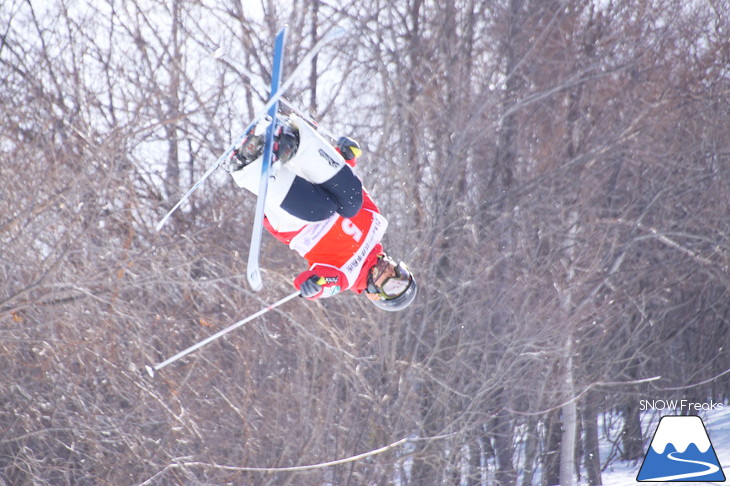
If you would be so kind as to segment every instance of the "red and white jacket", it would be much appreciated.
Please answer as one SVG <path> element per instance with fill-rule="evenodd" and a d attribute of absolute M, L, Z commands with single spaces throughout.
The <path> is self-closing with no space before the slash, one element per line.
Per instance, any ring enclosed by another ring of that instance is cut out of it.
<path fill-rule="evenodd" d="M 367 286 L 368 271 L 383 251 L 380 241 L 384 236 L 387 225 L 387 221 L 381 214 L 367 192 L 363 189 L 363 205 L 359 212 L 351 218 L 345 218 L 337 213 L 324 221 L 307 224 L 297 231 L 287 232 L 277 232 L 265 218 L 264 225 L 271 234 L 297 252 L 308 261 L 310 268 L 295 279 L 294 283 L 297 289 L 306 280 L 315 275 L 324 278 L 323 292 L 313 298 L 328 297 L 348 289 L 360 294 Z"/>
<path fill-rule="evenodd" d="M 295 288 L 299 289 L 302 283 L 315 275 L 324 279 L 321 293 L 311 298 L 330 297 L 348 289 L 359 294 L 366 288 L 369 270 L 383 252 L 381 241 L 387 227 L 387 221 L 381 214 L 367 191 L 363 188 L 363 205 L 355 216 L 348 218 L 335 214 L 323 221 L 303 224 L 300 228 L 294 231 L 278 231 L 266 217 L 263 224 L 273 236 L 297 252 L 309 262 L 309 269 L 301 273 L 294 281 Z M 356 158 L 344 161 L 354 169 L 356 163 Z"/>

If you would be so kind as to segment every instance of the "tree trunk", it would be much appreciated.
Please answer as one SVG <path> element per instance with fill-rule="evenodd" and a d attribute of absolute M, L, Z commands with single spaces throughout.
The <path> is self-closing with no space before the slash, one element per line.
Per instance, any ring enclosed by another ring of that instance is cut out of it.
<path fill-rule="evenodd" d="M 512 461 L 512 429 L 508 413 L 502 408 L 493 419 L 494 445 L 497 469 L 496 474 L 496 484 L 500 486 L 514 485 L 516 480 L 516 476 Z M 500 401 L 504 404 L 504 398 Z"/>
<path fill-rule="evenodd" d="M 527 434 L 525 440 L 524 463 L 522 466 L 522 475 L 521 486 L 530 486 L 533 484 L 534 468 L 534 460 L 538 451 L 539 439 L 535 427 L 534 421 L 530 420 L 527 425 Z"/>
<path fill-rule="evenodd" d="M 623 408 L 624 424 L 621 435 L 623 447 L 623 460 L 636 461 L 642 459 L 644 455 L 640 413 L 638 405 L 638 399 L 636 403 L 630 402 Z"/>
<path fill-rule="evenodd" d="M 602 484 L 600 456 L 599 452 L 597 412 L 594 403 L 595 398 L 593 393 L 589 393 L 582 408 L 582 412 L 584 428 L 584 461 L 589 484 L 591 486 L 597 486 Z"/>
<path fill-rule="evenodd" d="M 549 413 L 546 422 L 545 452 L 543 458 L 544 468 L 542 486 L 550 486 L 560 484 L 560 472 L 561 430 L 560 411 L 554 411 Z"/>
<path fill-rule="evenodd" d="M 313 114 L 317 114 L 317 82 L 318 78 L 317 61 L 318 56 L 314 56 L 311 62 L 311 66 L 309 83 L 310 95 L 309 109 Z M 318 40 L 318 35 L 317 28 L 319 24 L 319 2 L 311 2 L 311 9 L 312 21 L 310 35 L 313 46 Z"/>
<path fill-rule="evenodd" d="M 574 389 L 573 372 L 572 368 L 573 362 L 571 354 L 572 350 L 572 339 L 569 338 L 566 348 L 566 367 L 564 381 L 565 390 L 564 397 L 569 400 L 562 408 L 562 431 L 561 444 L 560 467 L 560 482 L 561 486 L 572 486 L 574 482 L 575 457 L 577 422 L 577 410 L 576 401 L 572 399 L 574 395 Z"/>
<path fill-rule="evenodd" d="M 568 334 L 563 350 L 563 362 L 565 367 L 563 377 L 563 391 L 562 396 L 565 404 L 562 408 L 562 431 L 560 469 L 560 481 L 562 486 L 572 486 L 574 482 L 575 458 L 577 422 L 577 406 L 574 397 L 576 397 L 573 369 L 573 320 L 576 318 L 571 315 L 573 311 L 573 297 L 571 288 L 575 279 L 575 271 L 574 256 L 578 226 L 578 211 L 569 211 L 569 227 L 564 241 L 566 274 L 564 283 L 565 291 L 561 292 L 560 299 L 561 312 Z"/>
<path fill-rule="evenodd" d="M 423 446 L 414 453 L 413 472 L 411 484 L 418 485 L 436 485 L 441 484 L 441 474 L 435 466 L 433 456 L 439 453 L 433 449 L 433 446 L 439 447 L 438 443 L 433 443 L 429 441 L 420 442 Z M 430 384 L 424 383 L 422 387 L 420 406 L 420 415 L 422 418 L 424 436 L 433 436 L 437 435 L 438 431 L 436 424 L 437 417 L 435 412 L 436 406 L 432 388 Z"/>

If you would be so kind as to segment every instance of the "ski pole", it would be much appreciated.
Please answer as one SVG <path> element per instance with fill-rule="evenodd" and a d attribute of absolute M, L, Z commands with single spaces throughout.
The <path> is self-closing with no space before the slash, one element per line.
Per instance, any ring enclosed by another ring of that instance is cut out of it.
<path fill-rule="evenodd" d="M 145 368 L 150 377 L 154 377 L 155 372 L 163 368 L 226 334 L 258 317 L 300 295 L 300 290 L 291 294 L 247 317 L 206 338 L 171 357 L 166 360 L 152 366 L 146 364 Z"/>

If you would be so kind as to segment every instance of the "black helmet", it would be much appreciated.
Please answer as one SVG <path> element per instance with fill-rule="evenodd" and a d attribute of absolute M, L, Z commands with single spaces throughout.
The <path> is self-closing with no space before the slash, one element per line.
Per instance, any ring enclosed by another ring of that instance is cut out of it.
<path fill-rule="evenodd" d="M 397 263 L 386 255 L 381 255 L 369 271 L 368 284 L 365 293 L 369 300 L 377 307 L 386 311 L 399 311 L 409 306 L 415 298 L 417 293 L 417 282 L 404 262 Z"/>

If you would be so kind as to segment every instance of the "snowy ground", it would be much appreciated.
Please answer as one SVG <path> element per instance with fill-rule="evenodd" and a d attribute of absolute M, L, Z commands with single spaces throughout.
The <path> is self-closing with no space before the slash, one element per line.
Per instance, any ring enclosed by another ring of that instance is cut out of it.
<path fill-rule="evenodd" d="M 713 484 L 726 485 L 730 484 L 730 405 L 725 405 L 721 411 L 710 411 L 699 414 L 703 420 L 709 436 L 727 480 L 723 483 L 696 483 L 684 482 L 685 485 L 692 484 L 712 485 Z M 633 463 L 618 461 L 603 472 L 602 477 L 604 486 L 628 486 L 654 484 L 677 484 L 675 483 L 637 483 L 636 477 L 641 467 L 641 462 Z M 646 413 L 644 423 L 645 437 L 648 437 L 646 446 L 653 435 L 661 415 L 673 415 L 672 411 L 666 410 L 661 413 Z M 610 444 L 604 435 L 602 451 L 610 452 Z M 607 435 L 611 436 L 616 427 L 611 427 Z"/>

